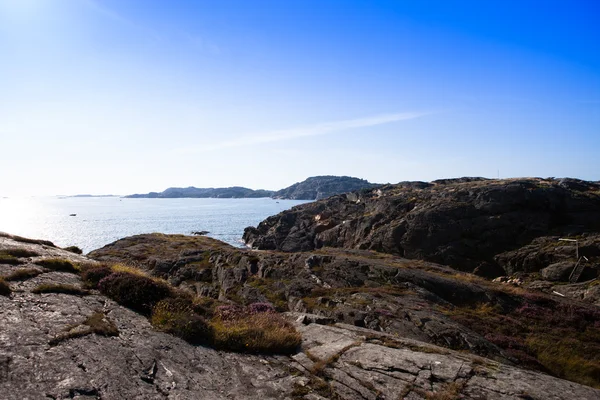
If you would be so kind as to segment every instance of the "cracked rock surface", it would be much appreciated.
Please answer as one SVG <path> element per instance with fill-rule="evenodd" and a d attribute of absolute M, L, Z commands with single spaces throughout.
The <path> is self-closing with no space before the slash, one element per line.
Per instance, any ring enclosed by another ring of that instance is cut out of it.
<path fill-rule="evenodd" d="M 31 290 L 42 283 L 81 285 L 78 275 L 41 269 L 41 274 L 27 280 L 10 282 L 12 294 L 0 297 L 0 398 L 9 400 L 36 399 L 302 399 L 310 400 L 329 399 L 431 399 L 433 394 L 468 399 L 600 399 L 599 390 L 462 352 L 457 352 L 420 341 L 346 324 L 320 325 L 331 320 L 301 313 L 288 313 L 289 318 L 295 321 L 303 337 L 302 349 L 293 356 L 265 356 L 224 352 L 201 346 L 193 346 L 178 338 L 155 330 L 146 318 L 95 292 L 85 296 L 52 293 L 34 294 Z M 23 244 L 8 238 L 0 238 L 0 248 L 23 247 L 38 252 L 41 258 L 57 257 L 80 261 L 89 261 L 84 257 L 40 244 Z M 117 335 L 105 336 L 92 332 L 84 326 L 87 318 L 100 313 L 105 324 L 114 325 L 118 331 Z M 20 265 L 0 265 L 0 274 L 4 276 L 19 268 L 35 268 L 35 258 L 21 259 Z M 74 334 L 61 340 L 55 339 L 64 333 Z"/>
<path fill-rule="evenodd" d="M 331 360 L 321 373 L 342 399 L 430 399 L 434 390 L 439 396 L 445 394 L 451 397 L 436 397 L 437 398 L 492 399 L 599 399 L 600 391 L 533 371 L 528 371 L 464 353 L 456 352 L 411 340 L 401 339 L 348 325 L 323 326 L 313 324 L 300 328 L 304 338 L 303 352 L 293 357 L 295 361 L 308 371 L 314 370 L 315 360 Z"/>

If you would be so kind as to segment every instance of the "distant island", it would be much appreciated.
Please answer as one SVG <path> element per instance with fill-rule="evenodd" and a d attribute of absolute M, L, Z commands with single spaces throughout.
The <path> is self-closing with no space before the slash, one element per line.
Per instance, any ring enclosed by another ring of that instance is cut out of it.
<path fill-rule="evenodd" d="M 380 185 L 371 183 L 366 180 L 353 177 L 343 176 L 317 176 L 308 178 L 304 181 L 296 183 L 288 187 L 275 192 L 272 196 L 273 198 L 299 200 L 320 200 L 334 195 L 341 194 L 364 189 L 370 189 Z"/>
<path fill-rule="evenodd" d="M 180 188 L 173 187 L 167 189 L 162 192 L 151 192 L 147 194 L 134 194 L 123 197 L 128 198 L 259 198 L 270 197 L 278 199 L 309 200 L 316 200 L 321 199 L 335 195 L 363 189 L 368 189 L 378 186 L 362 179 L 345 176 L 316 176 L 294 184 L 278 191 L 264 190 L 263 189 L 255 190 L 239 186 L 224 188 L 198 188 L 194 187 Z"/>
<path fill-rule="evenodd" d="M 162 192 L 151 192 L 147 194 L 135 194 L 123 197 L 130 198 L 257 198 L 270 197 L 275 192 L 267 190 L 254 190 L 235 186 L 237 187 L 219 188 L 198 188 L 194 187 L 180 188 L 173 187 L 167 189 Z"/>

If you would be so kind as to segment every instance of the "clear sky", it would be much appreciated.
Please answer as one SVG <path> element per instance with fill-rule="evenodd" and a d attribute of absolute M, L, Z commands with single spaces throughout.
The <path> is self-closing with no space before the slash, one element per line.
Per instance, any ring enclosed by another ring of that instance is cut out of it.
<path fill-rule="evenodd" d="M 263 0 L 0 0 L 0 196 L 68 194 L 125 194 L 163 190 L 170 186 L 219 187 L 237 185 L 253 188 L 278 189 L 314 175 L 351 175 L 382 183 L 464 176 L 508 177 L 527 176 L 568 176 L 592 180 L 600 180 L 600 1 L 518 1 Z"/>

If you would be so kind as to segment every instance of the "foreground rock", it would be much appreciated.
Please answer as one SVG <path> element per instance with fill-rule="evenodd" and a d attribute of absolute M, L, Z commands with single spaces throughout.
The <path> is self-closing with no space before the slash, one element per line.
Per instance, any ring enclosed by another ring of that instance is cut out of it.
<path fill-rule="evenodd" d="M 366 249 L 403 256 L 407 258 L 428 260 L 489 277 L 510 274 L 520 271 L 534 272 L 560 261 L 576 261 L 573 243 L 557 242 L 560 237 L 576 237 L 590 244 L 586 246 L 590 269 L 597 268 L 600 258 L 600 184 L 572 179 L 525 179 L 487 180 L 480 178 L 455 179 L 430 182 L 410 182 L 384 186 L 376 189 L 336 196 L 320 201 L 295 207 L 263 221 L 256 228 L 250 227 L 244 231 L 244 242 L 257 249 L 275 250 L 287 252 L 308 251 L 325 247 L 337 247 L 349 249 Z"/>
<path fill-rule="evenodd" d="M 542 289 L 552 296 L 536 291 L 529 291 L 507 284 L 491 282 L 436 264 L 362 250 L 322 249 L 314 252 L 288 253 L 235 249 L 211 238 L 153 234 L 125 238 L 89 254 L 98 260 L 133 264 L 194 294 L 237 303 L 270 302 L 281 312 L 303 313 L 293 319 L 303 323 L 341 324 L 367 329 L 371 332 L 467 352 L 510 366 L 523 366 L 592 385 L 600 385 L 593 371 L 600 370 L 600 311 L 593 307 L 552 293 L 553 284 Z"/>
<path fill-rule="evenodd" d="M 341 323 L 335 323 L 334 319 L 300 312 L 288 312 L 286 317 L 295 322 L 303 338 L 302 348 L 293 356 L 266 356 L 224 352 L 201 346 L 193 346 L 182 340 L 154 330 L 146 318 L 93 291 L 79 296 L 54 293 L 36 294 L 31 291 L 42 283 L 82 286 L 79 275 L 45 269 L 41 260 L 63 258 L 79 262 L 93 262 L 83 257 L 45 244 L 25 243 L 0 236 L 0 251 L 28 250 L 27 256 L 18 257 L 18 263 L 0 264 L 0 274 L 5 277 L 21 269 L 36 269 L 41 273 L 31 278 L 9 282 L 13 293 L 0 297 L 0 391 L 5 399 L 212 399 L 355 399 L 359 400 L 455 398 L 472 399 L 600 399 L 600 390 L 516 367 L 497 350 L 489 353 L 500 362 L 463 352 L 458 352 L 406 337 L 428 334 L 404 327 L 408 335 L 391 334 L 374 325 L 372 329 Z M 232 261 L 259 268 L 247 276 L 247 284 L 253 279 L 251 274 L 281 274 L 294 270 L 277 263 L 282 255 L 264 253 L 252 262 L 247 252 L 240 252 L 211 238 L 156 235 L 126 238 L 120 246 L 109 246 L 103 250 L 114 259 L 135 257 L 142 267 L 153 257 L 154 267 L 189 259 L 193 243 L 201 253 L 209 252 L 210 269 L 217 270 L 213 284 L 221 289 L 228 279 L 243 279 Z M 446 269 L 433 265 L 421 265 L 422 270 L 405 269 L 399 263 L 391 277 L 400 291 L 387 290 L 373 293 L 386 304 L 386 297 L 414 308 L 410 313 L 422 311 L 420 325 L 425 326 L 437 317 L 424 308 L 427 300 L 443 304 L 453 301 L 458 304 L 472 298 L 494 297 L 500 302 L 510 301 L 505 295 L 489 291 L 475 284 L 453 281 L 442 276 Z M 312 282 L 322 288 L 331 283 L 339 286 L 341 279 L 356 280 L 362 276 L 390 273 L 392 259 L 369 260 L 350 254 L 339 260 L 340 254 L 327 256 L 312 254 L 291 262 L 302 262 L 302 269 L 312 271 Z M 92 333 L 87 324 L 91 316 L 110 331 Z M 329 271 L 329 264 L 342 275 L 316 275 L 320 267 Z M 410 283 L 410 291 L 403 293 L 401 282 Z M 372 264 L 368 273 L 358 262 L 359 258 L 366 265 Z M 226 278 L 225 270 L 233 271 L 232 278 Z M 358 303 L 364 304 L 366 298 L 357 297 Z M 477 334 L 470 333 L 473 342 Z"/>

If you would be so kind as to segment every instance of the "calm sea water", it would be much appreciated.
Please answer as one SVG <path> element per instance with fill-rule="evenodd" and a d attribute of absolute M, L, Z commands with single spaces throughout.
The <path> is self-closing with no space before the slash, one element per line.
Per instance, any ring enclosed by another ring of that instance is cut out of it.
<path fill-rule="evenodd" d="M 0 199 L 0 231 L 27 237 L 49 240 L 62 247 L 73 245 L 78 246 L 86 252 L 99 248 L 118 239 L 135 234 L 156 232 L 167 233 L 189 234 L 193 231 L 209 231 L 209 236 L 237 246 L 242 246 L 241 238 L 245 227 L 255 226 L 265 218 L 307 201 L 260 199 L 130 199 L 113 197 L 101 198 L 63 198 L 51 197 L 19 199 L 7 198 Z"/>

